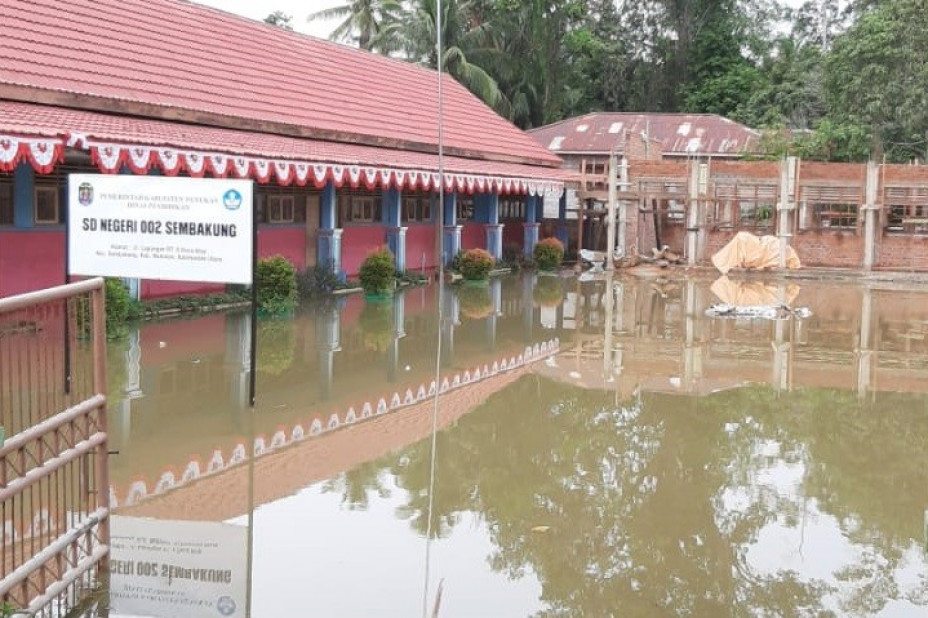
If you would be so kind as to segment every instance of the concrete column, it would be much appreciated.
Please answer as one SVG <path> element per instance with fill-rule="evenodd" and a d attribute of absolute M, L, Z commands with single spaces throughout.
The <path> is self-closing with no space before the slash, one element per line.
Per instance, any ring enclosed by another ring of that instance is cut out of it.
<path fill-rule="evenodd" d="M 876 256 L 877 228 L 879 224 L 880 205 L 878 201 L 879 185 L 878 165 L 872 160 L 867 163 L 865 194 L 865 202 L 863 206 L 864 216 L 864 249 L 863 268 L 868 271 L 872 269 L 875 263 Z"/>
<path fill-rule="evenodd" d="M 603 368 L 603 375 L 604 381 L 614 381 L 613 349 L 614 345 L 613 341 L 615 312 L 614 268 L 608 268 L 605 276 L 604 319 Z"/>
<path fill-rule="evenodd" d="M 396 269 L 399 273 L 406 269 L 406 234 L 407 228 L 402 226 L 401 199 L 401 192 L 394 187 L 383 191 L 382 198 L 382 212 L 383 222 L 386 227 L 386 239 L 388 247 L 394 256 Z"/>
<path fill-rule="evenodd" d="M 791 390 L 791 375 L 792 355 L 791 332 L 794 322 L 792 318 L 785 320 L 775 320 L 774 331 L 772 374 L 772 386 L 778 392 Z M 778 302 L 786 306 L 785 289 L 785 284 L 781 283 L 778 286 Z"/>
<path fill-rule="evenodd" d="M 443 232 L 444 236 L 443 249 L 444 250 L 443 259 L 445 265 L 449 265 L 453 259 L 461 249 L 461 240 L 462 226 L 457 224 L 457 192 L 452 192 L 444 194 L 443 205 Z"/>
<path fill-rule="evenodd" d="M 336 190 L 332 181 L 328 181 L 319 200 L 320 212 L 320 224 L 318 232 L 317 253 L 317 264 L 321 266 L 328 266 L 337 274 L 341 275 L 341 243 L 342 229 L 336 227 L 337 223 L 337 201 Z"/>
<path fill-rule="evenodd" d="M 798 168 L 798 159 L 794 157 L 786 157 L 781 162 L 779 198 L 777 206 L 778 215 L 779 263 L 779 269 L 786 269 L 786 256 L 792 234 L 795 209 L 795 191 Z"/>
<path fill-rule="evenodd" d="M 34 228 L 34 206 L 35 172 L 28 163 L 20 162 L 14 171 L 13 176 L 13 192 L 14 228 Z"/>
<path fill-rule="evenodd" d="M 525 221 L 523 224 L 523 253 L 527 256 L 531 256 L 539 238 L 539 231 L 540 225 L 539 221 L 540 211 L 542 206 L 540 203 L 542 198 L 539 196 L 527 195 L 525 203 Z"/>
<path fill-rule="evenodd" d="M 606 270 L 610 271 L 614 270 L 614 259 L 616 243 L 616 222 L 617 174 L 617 157 L 615 152 L 610 152 L 608 163 L 607 220 L 607 247 Z"/>
<path fill-rule="evenodd" d="M 695 162 L 691 162 L 688 188 L 688 207 L 686 213 L 686 255 L 688 264 L 692 266 L 696 265 L 701 257 L 698 250 L 698 236 L 700 231 L 699 220 L 699 212 L 700 180 L 701 164 Z"/>
<path fill-rule="evenodd" d="M 564 246 L 565 252 L 568 250 L 569 238 L 569 234 L 566 213 L 567 215 L 567 189 L 565 188 L 559 200 L 559 211 L 558 220 L 556 228 L 556 236 Z"/>
<path fill-rule="evenodd" d="M 627 255 L 629 243 L 627 238 L 628 232 L 628 227 L 627 222 L 629 201 L 623 200 L 618 203 L 618 230 L 616 242 L 617 244 L 617 253 L 621 256 Z M 628 161 L 624 156 L 621 160 L 619 168 L 618 189 L 626 193 L 629 191 L 629 178 Z"/>
<path fill-rule="evenodd" d="M 684 294 L 685 311 L 684 316 L 684 384 L 687 392 L 693 392 L 697 384 L 702 380 L 702 346 L 697 334 L 698 321 L 701 317 L 699 313 L 698 288 L 695 281 L 687 279 L 685 287 Z"/>

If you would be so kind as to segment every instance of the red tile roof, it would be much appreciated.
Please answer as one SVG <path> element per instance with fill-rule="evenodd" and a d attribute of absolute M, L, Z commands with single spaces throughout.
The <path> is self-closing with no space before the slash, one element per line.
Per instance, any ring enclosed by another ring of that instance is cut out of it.
<path fill-rule="evenodd" d="M 384 148 L 355 144 L 331 142 L 244 131 L 110 115 L 92 112 L 0 100 L 0 130 L 18 134 L 54 137 L 79 136 L 95 142 L 168 147 L 180 150 L 185 149 L 300 161 L 433 171 L 438 169 L 438 156 L 433 154 Z M 483 174 L 495 177 L 499 176 L 559 182 L 573 177 L 561 169 L 445 156 L 444 163 L 447 173 Z"/>
<path fill-rule="evenodd" d="M 421 67 L 306 36 L 179 0 L 4 0 L 0 25 L 0 99 L 16 99 L 178 120 L 341 141 L 433 151 L 437 143 L 436 74 Z M 445 77 L 445 143 L 449 153 L 471 157 L 553 166 L 560 161 L 450 78 Z"/>
<path fill-rule="evenodd" d="M 556 153 L 608 153 L 617 145 L 622 146 L 625 131 L 646 135 L 661 142 L 665 156 L 736 156 L 755 151 L 760 133 L 741 124 L 715 114 L 702 114 L 598 112 L 572 118 L 529 131 L 530 135 L 542 145 Z"/>

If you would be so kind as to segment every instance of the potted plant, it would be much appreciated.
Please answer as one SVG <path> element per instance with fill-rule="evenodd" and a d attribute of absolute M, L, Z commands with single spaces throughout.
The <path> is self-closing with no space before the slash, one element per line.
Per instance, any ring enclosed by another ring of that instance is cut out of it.
<path fill-rule="evenodd" d="M 557 238 L 549 237 L 538 242 L 535 246 L 533 252 L 534 261 L 539 270 L 549 272 L 558 270 L 563 262 L 564 254 L 564 246 Z"/>
<path fill-rule="evenodd" d="M 394 258 L 391 252 L 385 246 L 367 255 L 362 263 L 359 274 L 360 282 L 366 296 L 376 299 L 391 295 L 395 285 L 395 277 L 396 271 Z"/>
<path fill-rule="evenodd" d="M 263 259 L 258 262 L 254 285 L 257 285 L 258 309 L 261 314 L 274 316 L 287 314 L 293 311 L 297 303 L 296 271 L 293 265 L 283 256 L 279 255 Z"/>

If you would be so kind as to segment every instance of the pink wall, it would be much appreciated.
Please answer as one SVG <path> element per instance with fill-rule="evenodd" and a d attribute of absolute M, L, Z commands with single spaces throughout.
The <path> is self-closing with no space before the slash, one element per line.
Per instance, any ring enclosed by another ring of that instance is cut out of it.
<path fill-rule="evenodd" d="M 386 245 L 386 232 L 384 227 L 379 225 L 368 225 L 364 226 L 345 226 L 342 236 L 342 267 L 350 278 L 358 274 L 361 263 L 368 254 L 378 248 Z"/>
<path fill-rule="evenodd" d="M 462 250 L 466 250 L 476 248 L 486 248 L 486 234 L 484 224 L 480 223 L 469 222 L 463 225 L 461 243 Z"/>
<path fill-rule="evenodd" d="M 520 247 L 522 247 L 524 243 L 524 234 L 522 222 L 518 221 L 508 221 L 504 223 L 503 234 L 503 245 L 504 249 L 508 244 L 516 244 Z"/>
<path fill-rule="evenodd" d="M 406 237 L 406 269 L 412 271 L 421 271 L 423 263 L 423 253 L 425 256 L 425 266 L 427 270 L 438 266 L 435 249 L 435 228 L 433 224 L 414 224 L 408 226 Z"/>
<path fill-rule="evenodd" d="M 64 231 L 37 230 L 0 231 L 0 297 L 23 293 L 62 284 L 64 283 L 65 241 Z"/>
<path fill-rule="evenodd" d="M 306 264 L 306 229 L 302 226 L 294 226 L 278 227 L 260 226 L 258 236 L 258 252 L 259 258 L 270 257 L 276 255 L 281 255 L 286 258 L 299 270 L 304 268 Z"/>

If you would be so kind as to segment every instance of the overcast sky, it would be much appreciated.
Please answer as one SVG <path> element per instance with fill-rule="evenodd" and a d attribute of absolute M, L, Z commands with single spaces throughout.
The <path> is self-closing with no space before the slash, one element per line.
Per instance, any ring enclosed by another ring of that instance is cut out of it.
<path fill-rule="evenodd" d="M 292 22 L 295 30 L 325 39 L 338 23 L 338 20 L 325 22 L 319 21 L 308 22 L 306 18 L 310 13 L 336 6 L 344 5 L 349 0 L 197 0 L 193 1 L 258 20 L 262 20 L 271 13 L 278 10 L 292 16 Z M 806 0 L 785 0 L 785 4 L 795 7 L 799 6 Z"/>

